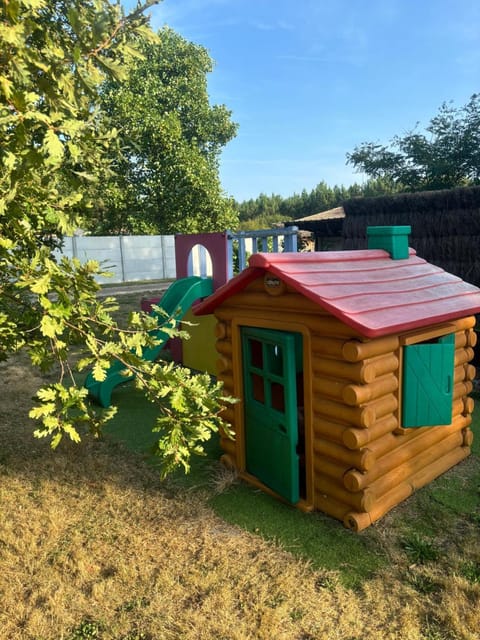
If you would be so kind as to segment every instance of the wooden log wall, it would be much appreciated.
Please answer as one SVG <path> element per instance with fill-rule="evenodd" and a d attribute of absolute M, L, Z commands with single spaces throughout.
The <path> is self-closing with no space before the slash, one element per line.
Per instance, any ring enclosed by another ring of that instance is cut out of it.
<path fill-rule="evenodd" d="M 395 336 L 364 342 L 359 335 L 345 337 L 332 334 L 317 336 L 316 331 L 312 334 L 313 362 L 312 376 L 314 393 L 313 401 L 315 507 L 342 521 L 350 513 L 369 513 L 376 505 L 376 495 L 366 484 L 356 487 L 351 483 L 346 483 L 344 479 L 354 471 L 362 476 L 374 471 L 376 463 L 375 452 L 368 447 L 369 442 L 398 429 L 396 414 L 398 407 L 399 338 Z M 329 342 L 335 345 L 335 349 L 325 349 L 324 345 Z"/>
<path fill-rule="evenodd" d="M 367 490 L 374 503 L 368 509 L 352 509 L 343 516 L 344 525 L 356 531 L 364 529 L 410 495 L 417 489 L 440 475 L 466 457 L 470 452 L 473 435 L 470 429 L 473 400 L 467 396 L 471 392 L 475 369 L 469 363 L 473 355 L 476 337 L 473 327 L 475 323 L 475 318 L 464 318 L 454 323 L 455 337 L 455 358 L 452 420 L 451 425 L 410 429 L 399 429 L 397 409 L 385 415 L 368 428 L 360 430 L 357 425 L 351 425 L 344 430 L 342 437 L 344 445 L 353 451 L 369 449 L 375 461 L 368 470 L 352 467 L 343 476 L 344 487 L 355 495 Z M 376 406 L 381 398 L 385 399 L 394 396 L 400 403 L 400 389 L 392 390 L 393 381 L 384 373 L 369 384 L 358 386 L 350 385 L 344 393 L 344 400 L 356 408 Z M 400 368 L 392 374 L 399 380 Z M 398 348 L 394 353 L 401 359 L 401 353 Z M 379 395 L 384 388 L 386 395 Z"/>
<path fill-rule="evenodd" d="M 312 350 L 312 371 L 304 371 L 305 384 L 311 384 L 312 393 L 310 457 L 313 469 L 313 485 L 309 490 L 314 507 L 344 522 L 345 526 L 357 531 L 364 529 L 417 489 L 444 472 L 469 454 L 473 435 L 469 428 L 474 402 L 468 397 L 476 370 L 470 365 L 476 340 L 474 317 L 455 321 L 455 356 L 453 417 L 451 425 L 404 430 L 399 423 L 401 348 L 399 336 L 392 336 L 366 341 L 358 333 L 288 287 L 284 295 L 272 296 L 265 292 L 261 278 L 221 305 L 216 311 L 217 329 L 218 372 L 226 394 L 235 395 L 233 358 L 241 356 L 232 351 L 232 321 L 240 315 L 247 315 L 266 327 L 279 320 L 305 325 L 310 333 Z M 226 455 L 224 462 L 239 467 L 242 457 L 238 443 L 222 436 L 221 443 Z M 243 419 L 241 405 L 225 408 L 224 417 L 236 432 Z"/>

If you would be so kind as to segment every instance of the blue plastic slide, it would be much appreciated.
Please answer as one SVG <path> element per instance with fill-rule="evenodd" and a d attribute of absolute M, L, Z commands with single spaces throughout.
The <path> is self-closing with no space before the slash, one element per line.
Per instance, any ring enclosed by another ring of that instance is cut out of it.
<path fill-rule="evenodd" d="M 152 311 L 152 315 L 158 316 L 163 324 L 173 319 L 176 327 L 187 311 L 196 300 L 211 295 L 213 291 L 212 279 L 194 276 L 177 280 L 171 284 L 157 305 L 164 313 Z M 88 390 L 90 398 L 103 407 L 109 407 L 111 403 L 111 392 L 118 385 L 133 379 L 134 375 L 126 376 L 120 373 L 125 370 L 125 365 L 115 359 L 107 371 L 106 379 L 100 382 L 95 380 L 91 371 L 87 376 L 84 385 Z M 158 342 L 156 346 L 143 349 L 142 358 L 149 361 L 155 360 L 169 338 L 166 332 L 160 328 L 153 333 Z"/>

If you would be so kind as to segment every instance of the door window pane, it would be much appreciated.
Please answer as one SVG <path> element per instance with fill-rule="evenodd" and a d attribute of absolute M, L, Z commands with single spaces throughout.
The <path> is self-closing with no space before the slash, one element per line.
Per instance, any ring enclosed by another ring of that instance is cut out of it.
<path fill-rule="evenodd" d="M 283 349 L 281 345 L 275 344 L 266 344 L 267 351 L 268 367 L 269 372 L 279 376 L 283 376 Z"/>
<path fill-rule="evenodd" d="M 282 413 L 286 412 L 285 411 L 285 391 L 283 385 L 272 381 L 271 386 L 271 404 L 272 408 Z"/>
<path fill-rule="evenodd" d="M 256 340 L 250 339 L 249 342 L 250 354 L 250 358 L 252 366 L 259 369 L 263 369 L 263 362 L 262 343 Z"/>
<path fill-rule="evenodd" d="M 265 399 L 264 382 L 263 378 L 259 375 L 252 373 L 251 372 L 252 393 L 255 400 L 263 404 L 265 403 Z"/>

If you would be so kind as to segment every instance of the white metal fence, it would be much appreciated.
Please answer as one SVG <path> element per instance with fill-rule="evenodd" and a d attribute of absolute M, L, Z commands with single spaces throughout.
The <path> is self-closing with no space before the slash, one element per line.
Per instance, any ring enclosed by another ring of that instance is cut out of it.
<path fill-rule="evenodd" d="M 76 257 L 83 263 L 89 260 L 95 260 L 101 263 L 104 270 L 113 274 L 111 278 L 97 277 L 98 282 L 102 284 L 144 280 L 163 279 L 174 279 L 176 275 L 175 254 L 175 241 L 173 235 L 161 236 L 152 236 L 81 236 L 65 237 L 62 252 L 57 252 L 71 258 Z"/>
<path fill-rule="evenodd" d="M 176 279 L 175 235 L 149 235 L 147 236 L 65 236 L 62 250 L 56 252 L 70 258 L 75 257 L 83 263 L 89 260 L 98 261 L 104 270 L 112 273 L 112 278 L 96 277 L 99 284 L 161 279 Z M 231 278 L 235 272 L 242 271 L 247 265 L 248 255 L 261 251 L 297 251 L 297 226 L 284 229 L 275 229 L 233 233 L 228 233 Z M 192 250 L 189 260 L 189 270 L 193 275 L 212 276 L 212 264 L 210 256 L 204 246 L 196 245 Z"/>

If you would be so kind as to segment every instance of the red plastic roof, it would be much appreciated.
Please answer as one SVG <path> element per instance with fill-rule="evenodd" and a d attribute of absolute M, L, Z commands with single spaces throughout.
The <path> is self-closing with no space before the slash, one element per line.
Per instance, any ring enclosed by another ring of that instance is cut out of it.
<path fill-rule="evenodd" d="M 250 256 L 248 268 L 220 288 L 211 296 L 195 307 L 194 312 L 198 315 L 208 314 L 230 297 L 244 289 L 250 282 L 268 272 L 277 276 L 296 290 L 365 336 L 371 338 L 398 333 L 474 314 L 480 313 L 480 289 L 470 284 L 417 256 L 415 251 L 410 249 L 409 259 L 393 260 L 385 250 L 367 250 L 301 253 L 258 253 Z"/>

